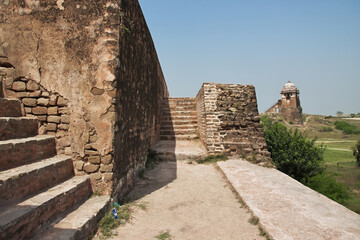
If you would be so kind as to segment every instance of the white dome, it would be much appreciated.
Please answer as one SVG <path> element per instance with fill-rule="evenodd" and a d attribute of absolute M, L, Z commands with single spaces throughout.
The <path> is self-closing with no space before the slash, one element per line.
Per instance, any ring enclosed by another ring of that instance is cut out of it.
<path fill-rule="evenodd" d="M 283 91 L 296 91 L 297 89 L 294 83 L 291 83 L 289 80 L 284 86 L 282 90 Z"/>

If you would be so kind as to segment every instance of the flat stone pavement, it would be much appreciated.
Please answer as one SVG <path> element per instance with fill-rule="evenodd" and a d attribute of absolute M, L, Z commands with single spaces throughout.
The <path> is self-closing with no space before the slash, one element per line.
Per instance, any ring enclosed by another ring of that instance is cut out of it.
<path fill-rule="evenodd" d="M 117 230 L 118 235 L 112 239 L 145 240 L 154 240 L 159 233 L 168 231 L 172 236 L 171 240 L 230 240 L 234 239 L 239 240 L 245 240 L 266 239 L 259 235 L 258 227 L 250 224 L 249 221 L 252 215 L 240 203 L 236 198 L 235 194 L 230 190 L 229 185 L 221 172 L 216 169 L 214 165 L 207 165 L 189 164 L 184 161 L 172 162 L 163 162 L 156 168 L 145 173 L 146 180 L 141 180 L 130 194 L 131 199 L 147 203 L 147 210 L 142 210 L 139 208 L 135 208 L 131 222 L 121 226 Z"/>
<path fill-rule="evenodd" d="M 289 240 L 293 239 L 306 240 L 360 240 L 360 215 L 351 211 L 335 202 L 303 185 L 290 177 L 277 170 L 260 167 L 242 160 L 235 159 L 217 163 L 235 189 L 248 206 L 259 219 L 260 223 L 272 238 L 278 240 Z"/>

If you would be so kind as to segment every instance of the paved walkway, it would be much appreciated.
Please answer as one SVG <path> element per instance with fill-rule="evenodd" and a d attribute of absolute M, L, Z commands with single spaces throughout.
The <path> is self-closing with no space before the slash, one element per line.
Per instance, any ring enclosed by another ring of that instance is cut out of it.
<path fill-rule="evenodd" d="M 184 161 L 177 162 L 163 162 L 155 169 L 146 172 L 145 176 L 149 180 L 143 180 L 138 183 L 129 196 L 133 199 L 138 199 L 138 201 L 147 203 L 148 210 L 136 209 L 131 222 L 119 227 L 117 231 L 118 235 L 112 239 L 132 240 L 136 239 L 147 240 L 154 240 L 157 235 L 163 231 L 168 231 L 172 236 L 171 240 L 231 240 L 236 239 L 243 240 L 266 239 L 260 236 L 257 226 L 251 225 L 248 220 L 251 218 L 251 214 L 239 203 L 234 194 L 230 189 L 227 182 L 219 171 L 212 165 L 207 165 L 189 164 Z"/>
<path fill-rule="evenodd" d="M 293 239 L 304 240 L 356 240 L 360 239 L 360 215 L 353 212 L 322 195 L 308 188 L 286 175 L 277 170 L 264 168 L 254 165 L 242 160 L 231 160 L 224 162 L 219 162 L 218 165 L 225 174 L 229 181 L 245 202 L 257 217 L 259 217 L 260 223 L 263 226 L 270 236 L 277 240 L 289 240 Z"/>

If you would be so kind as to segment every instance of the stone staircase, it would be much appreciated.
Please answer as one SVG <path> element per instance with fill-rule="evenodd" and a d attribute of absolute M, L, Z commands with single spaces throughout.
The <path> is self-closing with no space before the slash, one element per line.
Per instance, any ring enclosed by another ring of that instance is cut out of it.
<path fill-rule="evenodd" d="M 198 123 L 195 98 L 169 98 L 164 100 L 162 110 L 160 133 L 160 140 L 154 148 L 157 152 L 161 159 L 170 161 L 179 160 L 196 160 L 201 158 L 206 155 L 206 150 L 200 141 L 198 129 Z"/>
<path fill-rule="evenodd" d="M 163 105 L 163 109 L 161 119 L 160 140 L 184 140 L 197 139 L 199 138 L 198 129 L 198 124 L 196 106 L 195 98 L 170 98 L 168 99 L 164 99 Z"/>
<path fill-rule="evenodd" d="M 92 194 L 89 176 L 74 176 L 72 159 L 65 155 L 56 155 L 55 137 L 47 135 L 38 135 L 38 123 L 36 118 L 24 117 L 22 113 L 20 100 L 3 98 L 4 94 L 0 93 L 0 239 L 89 239 L 97 228 L 97 223 L 102 217 L 110 200 L 108 196 L 93 197 L 89 198 Z"/>

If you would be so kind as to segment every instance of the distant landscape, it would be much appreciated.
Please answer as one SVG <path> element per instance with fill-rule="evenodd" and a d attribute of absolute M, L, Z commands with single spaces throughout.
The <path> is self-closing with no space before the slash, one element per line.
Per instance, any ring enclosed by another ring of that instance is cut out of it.
<path fill-rule="evenodd" d="M 324 165 L 326 166 L 325 175 L 332 177 L 339 183 L 341 184 L 348 195 L 338 200 L 338 202 L 351 210 L 360 214 L 360 168 L 356 164 L 356 160 L 353 154 L 353 148 L 360 138 L 360 118 L 356 116 L 353 118 L 349 118 L 326 116 L 303 114 L 304 126 L 297 126 L 290 123 L 285 123 L 279 114 L 271 114 L 270 117 L 282 123 L 290 129 L 294 129 L 298 128 L 308 138 L 317 138 L 316 143 L 320 145 L 323 144 L 326 148 L 324 154 Z M 341 124 L 350 124 L 352 130 L 347 131 L 341 130 L 336 128 L 335 123 L 338 125 Z M 316 186 L 320 193 L 322 190 L 322 186 Z M 331 187 L 338 187 L 329 185 Z"/>

